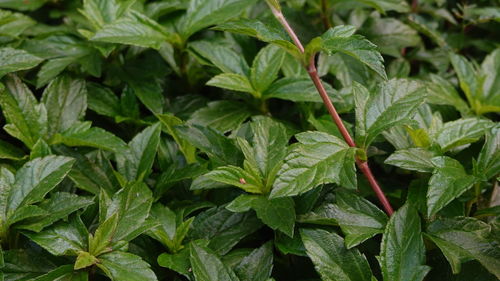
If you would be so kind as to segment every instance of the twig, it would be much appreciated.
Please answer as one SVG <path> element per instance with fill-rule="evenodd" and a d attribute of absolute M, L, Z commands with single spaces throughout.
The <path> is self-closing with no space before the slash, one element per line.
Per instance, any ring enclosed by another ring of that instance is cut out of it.
<path fill-rule="evenodd" d="M 330 99 L 325 89 L 317 72 L 315 58 L 315 56 L 311 56 L 307 69 L 308 73 L 323 101 L 328 111 L 347 144 L 351 147 L 357 147 L 353 139 L 350 135 L 342 120 Z M 377 182 L 367 162 L 356 157 L 356 161 L 357 165 L 368 181 L 387 214 L 391 216 L 394 212 L 390 204 L 381 188 Z M 284 16 L 282 12 L 278 10 L 271 5 L 269 5 L 274 15 L 287 32 L 301 53 L 304 53 L 304 47 Z"/>

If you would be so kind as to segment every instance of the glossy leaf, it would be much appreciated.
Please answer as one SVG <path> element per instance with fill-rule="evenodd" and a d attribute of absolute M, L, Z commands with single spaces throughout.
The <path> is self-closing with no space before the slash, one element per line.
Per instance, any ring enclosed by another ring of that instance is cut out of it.
<path fill-rule="evenodd" d="M 235 129 L 249 117 L 253 114 L 253 110 L 243 103 L 228 101 L 215 101 L 208 104 L 207 107 L 201 108 L 193 113 L 188 121 L 191 124 L 197 124 L 203 126 L 207 126 L 224 133 Z"/>
<path fill-rule="evenodd" d="M 0 48 L 0 77 L 4 76 L 5 74 L 18 71 L 32 68 L 36 66 L 43 61 L 43 59 L 33 55 L 23 50 L 15 49 L 9 47 Z"/>
<path fill-rule="evenodd" d="M 247 77 L 240 74 L 228 73 L 224 73 L 216 76 L 211 79 L 207 82 L 207 85 L 235 91 L 250 93 L 255 92 Z"/>
<path fill-rule="evenodd" d="M 236 266 L 234 270 L 240 281 L 267 281 L 271 274 L 273 267 L 273 262 L 272 243 L 268 241 L 267 243 L 258 248 L 254 250 L 247 256 Z"/>
<path fill-rule="evenodd" d="M 150 265 L 141 259 L 140 257 L 133 254 L 119 251 L 114 251 L 100 256 L 99 257 L 100 263 L 96 264 L 111 280 L 116 281 L 124 280 L 137 281 L 149 280 L 153 281 L 157 280 L 157 278 L 153 271 L 150 269 Z"/>
<path fill-rule="evenodd" d="M 443 151 L 447 151 L 456 147 L 477 141 L 486 131 L 494 125 L 491 121 L 474 118 L 465 118 L 445 123 L 441 129 L 437 132 L 435 137 L 436 141 L 440 146 Z"/>
<path fill-rule="evenodd" d="M 256 56 L 253 63 L 251 70 L 250 77 L 251 82 L 255 90 L 262 93 L 263 91 L 267 89 L 272 82 L 277 79 L 278 71 L 280 70 L 282 63 L 284 59 L 285 52 L 276 46 L 272 45 L 269 45 L 261 50 Z"/>
<path fill-rule="evenodd" d="M 496 126 L 486 133 L 486 139 L 482 149 L 478 156 L 476 164 L 474 171 L 476 176 L 482 176 L 487 179 L 489 179 L 494 176 L 500 173 L 500 127 Z"/>
<path fill-rule="evenodd" d="M 405 169 L 417 171 L 422 172 L 432 172 L 434 169 L 434 165 L 431 160 L 435 155 L 434 153 L 428 150 L 421 148 L 409 148 L 407 149 L 397 150 L 386 159 L 385 163 Z"/>

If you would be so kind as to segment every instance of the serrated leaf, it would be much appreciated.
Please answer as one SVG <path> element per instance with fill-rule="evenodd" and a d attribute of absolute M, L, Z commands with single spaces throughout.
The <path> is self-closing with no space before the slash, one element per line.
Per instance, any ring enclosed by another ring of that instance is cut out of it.
<path fill-rule="evenodd" d="M 483 177 L 489 179 L 500 173 L 500 127 L 496 126 L 486 133 L 486 139 L 482 149 L 478 156 L 474 169 L 474 174 L 479 177 Z"/>
<path fill-rule="evenodd" d="M 84 117 L 87 106 L 87 101 L 85 81 L 78 79 L 73 79 L 68 76 L 63 75 L 56 78 L 45 88 L 42 98 L 42 102 L 48 110 L 47 109 L 48 132 L 48 138 L 52 137 L 55 133 L 61 132 L 69 128 L 79 120 Z"/>
<path fill-rule="evenodd" d="M 341 25 L 330 29 L 321 36 L 311 41 L 311 43 L 306 46 L 306 53 L 314 53 L 320 50 L 324 51 L 331 55 L 338 53 L 342 53 L 352 57 L 364 64 L 374 71 L 383 78 L 387 79 L 383 63 L 383 59 L 377 49 L 378 47 L 360 35 L 353 35 L 355 31 L 355 26 L 345 26 Z"/>
<path fill-rule="evenodd" d="M 251 173 L 239 167 L 233 166 L 223 166 L 215 169 L 204 175 L 206 177 L 212 180 L 223 183 L 239 187 L 245 191 L 251 193 L 259 194 L 263 193 L 264 188 L 262 180 Z"/>
<path fill-rule="evenodd" d="M 436 155 L 432 152 L 428 150 L 421 148 L 410 148 L 406 149 L 402 149 L 396 151 L 387 158 L 384 163 L 391 165 L 396 166 L 403 169 L 429 173 L 434 170 L 434 166 L 431 160 Z"/>
<path fill-rule="evenodd" d="M 464 217 L 446 218 L 439 219 L 431 223 L 427 229 L 427 235 L 441 250 L 452 267 L 453 273 L 457 274 L 461 269 L 461 263 L 468 261 L 472 259 L 476 259 L 486 268 L 498 278 L 500 278 L 500 251 L 495 237 L 491 236 L 491 227 L 487 224 L 474 218 Z"/>
<path fill-rule="evenodd" d="M 223 280 L 232 281 L 239 281 L 238 277 L 235 274 L 229 267 L 222 263 L 218 256 L 207 247 L 205 247 L 194 242 L 190 247 L 190 260 L 193 273 L 196 280 L 217 281 Z"/>
<path fill-rule="evenodd" d="M 387 225 L 383 236 L 379 261 L 384 279 L 384 281 L 422 281 L 431 268 L 425 265 L 425 249 L 421 233 L 420 218 L 416 210 L 409 205 L 405 205 L 392 215 Z"/>
<path fill-rule="evenodd" d="M 316 270 L 325 281 L 344 280 L 348 281 L 353 280 L 368 281 L 373 279 L 370 267 L 365 257 L 356 249 L 349 250 L 345 248 L 343 239 L 339 235 L 320 229 L 300 229 L 301 236 L 307 251 L 307 255 L 311 258 Z"/>
<path fill-rule="evenodd" d="M 120 152 L 117 156 L 118 171 L 130 181 L 137 180 L 141 180 L 147 177 L 151 172 L 151 171 L 158 147 L 160 139 L 161 127 L 159 122 L 146 128 L 131 140 L 128 145 L 128 149 Z"/>
<path fill-rule="evenodd" d="M 240 263 L 234 268 L 235 274 L 239 277 L 240 281 L 267 281 L 271 274 L 273 267 L 273 260 L 272 243 L 268 242 L 260 247 L 253 250 L 249 255 L 242 259 Z"/>
<path fill-rule="evenodd" d="M 494 125 L 491 121 L 486 119 L 470 118 L 464 118 L 445 123 L 441 129 L 436 133 L 435 137 L 436 143 L 440 146 L 443 151 L 447 151 L 456 147 L 475 142 L 490 128 Z"/>
<path fill-rule="evenodd" d="M 188 121 L 188 124 L 197 124 L 203 126 L 207 126 L 224 133 L 235 129 L 249 117 L 253 114 L 253 110 L 246 104 L 234 101 L 223 100 L 221 101 L 216 101 L 208 103 L 207 106 L 199 109 L 193 113 Z"/>
<path fill-rule="evenodd" d="M 478 179 L 466 173 L 464 167 L 456 160 L 446 156 L 435 157 L 431 160 L 435 167 L 433 174 L 429 182 L 429 188 L 427 194 L 427 206 L 428 210 L 427 214 L 429 217 L 434 215 L 453 200 L 469 189 Z"/>
<path fill-rule="evenodd" d="M 16 13 L 6 10 L 0 10 L 0 24 L 1 22 L 0 31 L 1 36 L 7 36 L 15 38 L 22 34 L 25 30 L 31 27 L 37 23 L 29 17 L 25 15 L 20 13 Z M 1 8 L 1 2 L 0 5 Z"/>
<path fill-rule="evenodd" d="M 247 63 L 244 58 L 228 46 L 218 43 L 213 42 L 206 40 L 202 40 L 189 43 L 190 50 L 194 51 L 196 55 L 200 56 L 207 60 L 214 65 L 219 68 L 222 72 L 227 73 L 233 73 L 241 75 L 246 77 L 250 73 L 250 69 Z"/>
<path fill-rule="evenodd" d="M 275 98 L 285 100 L 289 100 L 295 102 L 322 102 L 322 100 L 318 93 L 316 88 L 313 83 L 309 77 L 285 77 L 273 82 L 266 90 L 263 94 L 263 99 Z M 336 93 L 334 89 L 327 83 L 323 82 L 323 84 L 329 95 L 333 97 Z"/>
<path fill-rule="evenodd" d="M 341 185 L 345 185 L 349 188 L 355 188 L 350 184 L 353 182 L 344 182 L 345 177 L 341 177 L 340 172 L 347 172 L 350 179 L 355 178 L 355 173 L 354 158 L 355 150 L 351 148 L 341 140 L 336 137 L 320 132 L 304 132 L 295 136 L 300 143 L 292 145 L 289 154 L 286 156 L 284 164 L 279 172 L 272 189 L 270 197 L 272 198 L 288 196 L 292 196 L 304 193 L 321 184 L 330 183 L 337 183 Z"/>
<path fill-rule="evenodd" d="M 48 157 L 34 159 L 28 162 L 17 171 L 14 184 L 10 192 L 6 210 L 7 214 L 15 212 L 18 208 L 41 201 L 43 197 L 61 182 L 70 170 L 74 162 L 72 158 L 60 156 L 46 156 Z"/>
<path fill-rule="evenodd" d="M 147 280 L 156 281 L 157 277 L 151 269 L 149 264 L 141 259 L 140 257 L 133 254 L 119 251 L 115 251 L 99 256 L 99 262 L 97 265 L 111 280 L 116 281 L 126 280 L 133 281 L 142 281 Z"/>
<path fill-rule="evenodd" d="M 340 226 L 345 235 L 345 244 L 348 250 L 356 246 L 375 235 L 383 232 L 388 219 L 384 212 L 367 200 L 359 196 L 346 192 L 338 192 L 336 194 L 337 204 L 332 206 L 332 218 L 334 218 Z"/>
<path fill-rule="evenodd" d="M 250 80 L 253 86 L 256 91 L 261 93 L 266 90 L 273 81 L 277 79 L 277 76 L 283 62 L 286 53 L 278 47 L 273 45 L 268 45 L 260 50 L 256 56 L 253 62 L 250 75 Z"/>
<path fill-rule="evenodd" d="M 430 74 L 429 77 L 431 81 L 428 85 L 428 94 L 427 101 L 432 104 L 446 104 L 454 106 L 455 108 L 463 114 L 467 114 L 470 110 L 469 106 L 467 104 L 460 96 L 453 86 L 449 81 L 438 75 L 434 74 Z"/>
<path fill-rule="evenodd" d="M 240 74 L 228 73 L 224 73 L 216 76 L 210 79 L 207 83 L 207 85 L 235 91 L 250 93 L 253 94 L 254 90 L 247 77 Z"/>
<path fill-rule="evenodd" d="M 24 70 L 32 68 L 36 66 L 44 60 L 23 50 L 15 49 L 9 47 L 5 47 L 0 49 L 0 77 L 1 77 L 8 73 Z"/>
<path fill-rule="evenodd" d="M 79 216 L 71 216 L 68 222 L 60 222 L 49 227 L 38 233 L 24 232 L 24 235 L 28 237 L 33 241 L 52 254 L 58 256 L 66 255 L 77 256 L 80 251 L 86 251 L 88 243 L 88 232 L 85 226 Z"/>
<path fill-rule="evenodd" d="M 17 76 L 9 76 L 4 80 L 5 84 L 5 89 L 0 84 L 0 104 L 2 108 L 2 113 L 5 117 L 8 123 L 3 127 L 8 133 L 22 141 L 28 148 L 32 148 L 39 138 L 43 136 L 47 130 L 47 113 L 45 107 L 39 104 L 30 90 Z"/>
<path fill-rule="evenodd" d="M 356 135 L 357 143 L 363 147 L 368 147 L 379 134 L 388 129 L 408 122 L 425 99 L 426 94 L 426 90 L 421 83 L 415 81 L 404 79 L 392 79 L 381 84 L 373 95 L 367 95 L 367 90 L 363 88 L 360 84 L 355 84 L 358 90 L 354 91 L 356 103 Z"/>

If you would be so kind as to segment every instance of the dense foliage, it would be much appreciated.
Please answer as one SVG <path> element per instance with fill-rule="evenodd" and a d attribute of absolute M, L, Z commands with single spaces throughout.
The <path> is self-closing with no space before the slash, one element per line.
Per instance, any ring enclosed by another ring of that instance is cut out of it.
<path fill-rule="evenodd" d="M 0 0 L 0 101 L 3 129 L 0 133 L 0 280 L 94 280 L 143 281 L 147 280 L 256 281 L 282 280 L 399 281 L 442 280 L 492 281 L 500 278 L 500 123 L 500 10 L 498 0 L 459 1 L 429 0 L 285 0 Z M 348 145 L 328 114 L 305 66 L 315 64 L 323 85 L 358 147 Z M 366 160 L 394 209 L 394 215 L 388 216 L 357 166 Z M 304 44 L 303 52 L 275 17 L 281 11 Z"/>

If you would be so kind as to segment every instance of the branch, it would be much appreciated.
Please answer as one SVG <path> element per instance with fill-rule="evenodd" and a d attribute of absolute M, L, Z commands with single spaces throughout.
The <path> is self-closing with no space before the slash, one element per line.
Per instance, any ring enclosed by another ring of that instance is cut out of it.
<path fill-rule="evenodd" d="M 315 56 L 312 55 L 307 68 L 308 73 L 314 84 L 324 103 L 324 104 L 347 144 L 351 147 L 357 147 L 353 139 L 350 135 L 342 120 L 330 99 L 323 85 L 316 69 Z M 356 157 L 356 161 L 357 165 L 363 174 L 367 179 L 370 185 L 384 209 L 386 213 L 390 216 L 393 214 L 393 210 L 383 191 L 377 182 L 367 162 Z M 304 47 L 284 16 L 282 12 L 271 5 L 269 5 L 274 15 L 287 32 L 301 53 L 304 53 Z"/>

